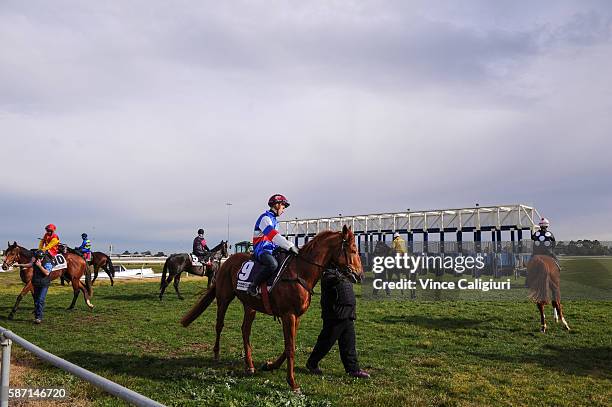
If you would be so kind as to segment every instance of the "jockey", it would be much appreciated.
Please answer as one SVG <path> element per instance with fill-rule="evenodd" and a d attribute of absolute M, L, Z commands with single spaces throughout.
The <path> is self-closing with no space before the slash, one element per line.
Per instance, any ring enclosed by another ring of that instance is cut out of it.
<path fill-rule="evenodd" d="M 539 225 L 540 229 L 535 232 L 532 236 L 532 240 L 534 241 L 533 252 L 534 255 L 547 255 L 552 257 L 556 259 L 556 255 L 554 253 L 554 249 L 556 245 L 555 237 L 553 235 L 548 229 L 550 223 L 547 218 L 541 218 Z"/>
<path fill-rule="evenodd" d="M 91 243 L 86 233 L 84 233 L 80 236 L 82 237 L 82 241 L 81 245 L 76 249 L 81 252 L 86 261 L 91 261 L 91 254 L 92 256 L 91 247 Z"/>
<path fill-rule="evenodd" d="M 195 237 L 193 241 L 193 254 L 197 256 L 201 262 L 210 250 L 207 245 L 207 243 L 204 237 L 204 230 L 200 228 L 197 232 L 198 236 Z"/>
<path fill-rule="evenodd" d="M 45 228 L 46 233 L 45 234 L 40 241 L 39 246 L 39 250 L 47 251 L 51 256 L 55 257 L 58 253 L 59 246 L 60 242 L 59 238 L 55 232 L 57 227 L 53 224 L 48 224 Z"/>
<path fill-rule="evenodd" d="M 281 215 L 290 204 L 284 196 L 279 194 L 275 194 L 269 198 L 268 205 L 270 209 L 260 215 L 255 224 L 253 239 L 253 255 L 257 261 L 264 265 L 260 273 L 255 276 L 253 282 L 249 288 L 248 293 L 253 296 L 257 296 L 257 287 L 274 273 L 278 267 L 278 263 L 272 254 L 275 249 L 279 247 L 297 255 L 299 251 L 296 246 L 281 235 L 278 231 L 278 224 L 277 217 Z"/>

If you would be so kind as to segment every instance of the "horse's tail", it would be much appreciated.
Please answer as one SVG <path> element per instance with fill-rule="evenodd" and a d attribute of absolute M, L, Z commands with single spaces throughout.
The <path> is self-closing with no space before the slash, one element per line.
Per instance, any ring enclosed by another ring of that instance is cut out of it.
<path fill-rule="evenodd" d="M 529 297 L 537 303 L 550 303 L 550 294 L 549 287 L 551 287 L 551 282 L 550 273 L 546 263 L 540 256 L 534 256 L 529 262 L 527 268 L 527 275 L 526 282 L 529 292 Z"/>
<path fill-rule="evenodd" d="M 165 280 L 166 282 L 166 277 L 168 269 L 168 263 L 171 257 L 172 256 L 168 257 L 164 263 L 163 269 L 160 286 L 160 289 L 163 289 L 164 285 Z"/>
<path fill-rule="evenodd" d="M 112 277 L 115 277 L 115 271 L 114 266 L 110 257 L 111 256 L 107 256 L 107 267 L 110 272 Z"/>
<path fill-rule="evenodd" d="M 189 326 L 193 321 L 199 317 L 214 300 L 216 296 L 216 284 L 213 283 L 208 290 L 205 295 L 201 297 L 195 305 L 184 315 L 180 321 L 181 324 L 185 327 Z"/>
<path fill-rule="evenodd" d="M 85 286 L 90 297 L 92 296 L 92 285 L 91 270 L 85 259 L 84 258 L 85 266 Z"/>

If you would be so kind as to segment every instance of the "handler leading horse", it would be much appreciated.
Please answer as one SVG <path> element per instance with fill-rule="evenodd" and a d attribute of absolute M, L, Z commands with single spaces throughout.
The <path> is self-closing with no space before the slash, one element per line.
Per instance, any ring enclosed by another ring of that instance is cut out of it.
<path fill-rule="evenodd" d="M 50 275 L 50 280 L 57 278 L 61 275 L 68 277 L 72 284 L 74 293 L 73 299 L 69 309 L 74 308 L 79 292 L 82 291 L 86 302 L 89 308 L 93 308 L 93 304 L 89 301 L 92 295 L 91 282 L 91 276 L 85 260 L 81 256 L 70 253 L 63 254 L 67 262 L 67 268 L 60 270 L 53 271 Z M 33 252 L 18 245 L 15 241 L 13 244 L 8 243 L 8 247 L 5 252 L 5 258 L 2 264 L 2 269 L 6 270 L 11 266 L 16 263 L 24 264 L 30 262 L 33 256 Z M 33 286 L 31 281 L 33 276 L 33 268 L 20 268 L 20 277 L 25 286 L 17 297 L 15 304 L 9 314 L 8 318 L 12 320 L 23 297 L 29 292 L 33 293 Z M 85 285 L 79 280 L 85 274 Z"/>
<path fill-rule="evenodd" d="M 279 368 L 287 358 L 287 381 L 292 390 L 296 392 L 300 391 L 294 375 L 296 333 L 302 316 L 310 306 L 312 291 L 320 278 L 324 268 L 331 266 L 338 268 L 341 272 L 357 281 L 363 279 L 364 273 L 352 231 L 344 225 L 342 232 L 325 231 L 318 234 L 300 250 L 299 256 L 291 260 L 277 284 L 269 295 L 272 314 L 282 320 L 285 347 L 284 352 L 273 362 L 266 362 L 261 370 L 273 370 Z M 181 320 L 181 324 L 186 327 L 198 317 L 216 298 L 217 302 L 216 340 L 214 348 L 214 357 L 218 361 L 220 336 L 224 325 L 224 319 L 227 308 L 236 295 L 243 304 L 244 310 L 242 329 L 246 373 L 253 374 L 254 370 L 250 337 L 251 327 L 257 312 L 267 313 L 261 299 L 240 291 L 236 291 L 238 273 L 243 263 L 251 258 L 249 253 L 238 253 L 231 256 L 221 267 L 217 273 L 216 280 L 206 293 Z"/>

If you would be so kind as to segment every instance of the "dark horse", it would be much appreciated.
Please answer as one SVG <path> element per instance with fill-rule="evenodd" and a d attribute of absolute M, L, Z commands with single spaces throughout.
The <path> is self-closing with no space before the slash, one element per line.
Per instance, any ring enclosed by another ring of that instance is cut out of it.
<path fill-rule="evenodd" d="M 93 285 L 98 276 L 99 269 L 102 268 L 106 272 L 110 279 L 111 285 L 112 287 L 114 283 L 113 277 L 115 276 L 115 271 L 112 262 L 111 258 L 103 252 L 92 252 L 91 261 L 88 265 L 93 265 L 94 269 L 94 276 L 91 283 Z M 75 254 L 79 256 L 84 257 L 82 253 L 78 250 L 63 246 L 62 253 L 69 252 Z M 62 286 L 68 279 L 62 275 L 60 279 Z"/>
<path fill-rule="evenodd" d="M 207 256 L 206 261 L 209 263 L 204 266 L 193 266 L 191 260 L 191 255 L 186 253 L 177 254 L 173 254 L 168 257 L 164 264 L 161 280 L 159 299 L 162 300 L 163 294 L 174 278 L 174 287 L 179 299 L 185 299 L 180 293 L 178 287 L 180 282 L 181 274 L 183 271 L 200 276 L 206 276 L 208 279 L 207 287 L 209 287 L 214 279 L 215 275 L 221 264 L 221 259 L 228 257 L 228 246 L 227 242 L 222 240 L 218 245 L 211 249 Z"/>
<path fill-rule="evenodd" d="M 81 256 L 70 253 L 65 253 L 64 256 L 67 262 L 67 268 L 61 270 L 53 271 L 50 275 L 51 280 L 65 275 L 72 284 L 74 293 L 72 303 L 68 309 L 73 309 L 80 291 L 82 291 L 86 302 L 89 308 L 94 308 L 90 300 L 92 295 L 91 280 L 91 275 L 85 261 Z M 33 251 L 19 246 L 15 243 L 9 244 L 5 254 L 5 258 L 1 269 L 6 270 L 15 263 L 25 264 L 30 262 L 33 256 Z M 17 298 L 8 318 L 12 320 L 23 297 L 29 292 L 33 293 L 33 286 L 31 281 L 33 276 L 33 268 L 20 268 L 20 276 L 25 286 Z M 85 285 L 80 280 L 83 275 L 85 275 Z"/>
<path fill-rule="evenodd" d="M 111 285 L 112 287 L 114 284 L 113 276 L 115 276 L 115 272 L 111 257 L 102 252 L 97 252 L 92 252 L 92 259 L 91 263 L 94 268 L 94 274 L 92 282 L 92 286 L 94 284 L 96 279 L 97 279 L 99 270 L 101 269 L 105 271 L 109 277 Z"/>
<path fill-rule="evenodd" d="M 547 327 L 544 312 L 544 305 L 551 303 L 551 292 L 552 294 L 552 303 L 555 321 L 558 323 L 560 319 L 563 324 L 565 329 L 570 330 L 563 314 L 563 309 L 560 299 L 560 273 L 559 268 L 554 259 L 546 255 L 533 255 L 527 266 L 527 274 L 526 283 L 529 290 L 529 297 L 536 302 L 541 318 L 541 332 L 545 334 Z"/>
<path fill-rule="evenodd" d="M 302 247 L 299 256 L 291 258 L 282 276 L 269 295 L 272 314 L 282 320 L 284 339 L 284 352 L 273 362 L 266 362 L 261 369 L 266 370 L 278 369 L 287 358 L 287 381 L 292 390 L 296 392 L 300 390 L 294 376 L 295 350 L 296 334 L 301 317 L 307 310 L 311 302 L 312 291 L 320 278 L 324 267 L 334 267 L 355 281 L 361 281 L 364 275 L 361 262 L 352 231 L 344 225 L 342 232 L 323 231 Z M 266 313 L 262 300 L 251 296 L 242 291 L 236 291 L 237 275 L 243 263 L 250 259 L 251 253 L 237 253 L 228 258 L 217 272 L 216 280 L 208 290 L 181 320 L 181 324 L 186 327 L 192 322 L 216 299 L 217 303 L 216 339 L 213 351 L 215 360 L 219 360 L 220 337 L 224 324 L 224 317 L 230 302 L 237 296 L 244 306 L 242 333 L 245 359 L 245 371 L 249 374 L 255 373 L 250 342 L 251 327 L 257 312 Z"/>

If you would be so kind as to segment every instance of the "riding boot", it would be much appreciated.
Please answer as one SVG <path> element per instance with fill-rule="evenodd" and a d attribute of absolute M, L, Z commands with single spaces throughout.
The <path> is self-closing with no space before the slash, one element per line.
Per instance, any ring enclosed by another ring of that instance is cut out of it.
<path fill-rule="evenodd" d="M 247 291 L 250 295 L 255 296 L 257 296 L 257 289 L 261 284 L 265 282 L 271 277 L 275 270 L 270 270 L 262 269 L 259 274 L 255 275 L 253 279 L 253 282 Z"/>

